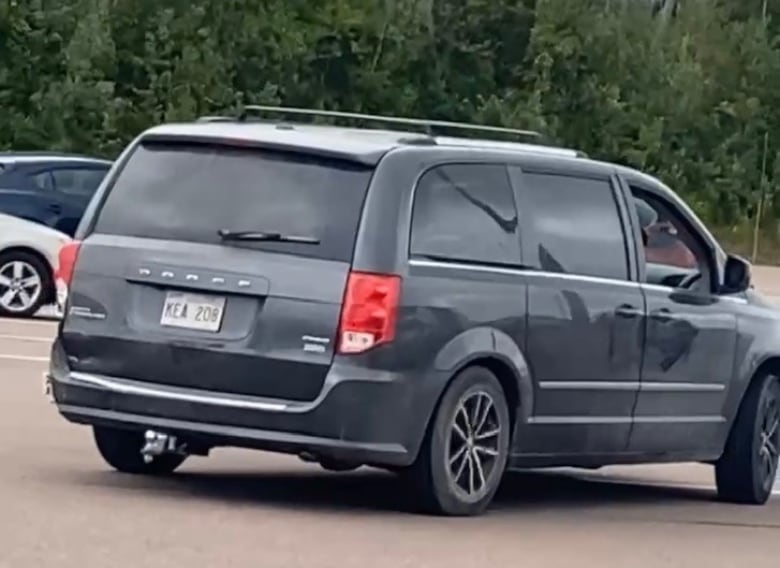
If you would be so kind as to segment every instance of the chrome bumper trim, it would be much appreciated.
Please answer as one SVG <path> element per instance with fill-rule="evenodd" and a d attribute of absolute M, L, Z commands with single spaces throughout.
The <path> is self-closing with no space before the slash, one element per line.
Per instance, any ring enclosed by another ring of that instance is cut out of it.
<path fill-rule="evenodd" d="M 164 388 L 134 384 L 123 381 L 101 376 L 78 372 L 73 372 L 68 375 L 69 382 L 101 389 L 112 392 L 175 401 L 209 405 L 222 407 L 271 412 L 282 412 L 291 410 L 291 404 L 281 403 L 226 397 L 213 394 L 201 394 L 190 392 L 176 391 Z"/>

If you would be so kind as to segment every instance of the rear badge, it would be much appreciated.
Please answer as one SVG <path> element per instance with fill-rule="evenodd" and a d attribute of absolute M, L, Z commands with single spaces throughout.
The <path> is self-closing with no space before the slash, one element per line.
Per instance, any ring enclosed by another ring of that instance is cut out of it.
<path fill-rule="evenodd" d="M 316 353 L 321 354 L 326 352 L 327 345 L 330 343 L 330 339 L 323 337 L 319 337 L 307 335 L 302 336 L 303 346 L 303 351 L 309 353 Z"/>

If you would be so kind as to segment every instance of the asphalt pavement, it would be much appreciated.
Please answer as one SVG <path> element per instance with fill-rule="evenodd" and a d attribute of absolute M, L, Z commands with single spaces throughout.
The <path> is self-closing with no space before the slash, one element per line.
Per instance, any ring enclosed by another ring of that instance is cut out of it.
<path fill-rule="evenodd" d="M 98 458 L 88 429 L 66 423 L 42 395 L 42 378 L 55 325 L 49 321 L 0 321 L 0 568 L 56 567 L 60 568 L 233 567 L 321 567 L 358 568 L 522 566 L 527 567 L 714 567 L 727 566 L 776 567 L 780 561 L 780 496 L 761 508 L 716 503 L 711 468 L 699 465 L 608 468 L 595 472 L 563 471 L 509 475 L 487 516 L 470 519 L 443 519 L 411 514 L 394 477 L 365 468 L 349 474 L 328 473 L 290 457 L 239 451 L 215 451 L 210 458 L 191 458 L 174 477 L 166 479 L 133 478 L 110 471 Z"/>

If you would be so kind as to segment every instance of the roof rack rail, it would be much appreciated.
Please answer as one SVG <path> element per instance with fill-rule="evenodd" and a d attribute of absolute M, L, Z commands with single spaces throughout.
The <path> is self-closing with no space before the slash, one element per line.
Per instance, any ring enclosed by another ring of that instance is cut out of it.
<path fill-rule="evenodd" d="M 501 149 L 518 150 L 535 153 L 570 157 L 575 158 L 588 158 L 583 152 L 568 148 L 556 146 L 531 143 L 498 141 L 494 140 L 454 138 L 450 137 L 436 137 L 435 142 L 442 145 L 452 146 Z"/>
<path fill-rule="evenodd" d="M 202 116 L 197 119 L 197 122 L 205 123 L 220 122 L 233 122 L 236 120 L 234 117 L 224 116 Z"/>
<path fill-rule="evenodd" d="M 248 119 L 248 112 L 286 114 L 294 114 L 306 116 L 334 118 L 340 118 L 399 125 L 415 126 L 424 128 L 429 135 L 435 135 L 435 129 L 456 129 L 465 131 L 501 133 L 537 139 L 543 138 L 543 134 L 530 130 L 523 130 L 504 127 L 425 119 L 366 114 L 347 112 L 300 108 L 257 105 L 246 105 L 237 118 L 242 121 Z M 219 121 L 223 117 L 218 117 Z"/>

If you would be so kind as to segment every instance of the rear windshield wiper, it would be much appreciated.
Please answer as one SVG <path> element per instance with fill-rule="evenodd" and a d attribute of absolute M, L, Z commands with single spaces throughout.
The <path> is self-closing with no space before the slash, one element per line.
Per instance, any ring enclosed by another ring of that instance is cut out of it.
<path fill-rule="evenodd" d="M 218 232 L 219 237 L 224 241 L 270 242 L 285 242 L 316 245 L 320 244 L 319 239 L 303 236 L 287 235 L 277 232 L 247 231 L 235 231 L 227 229 L 220 229 Z"/>

